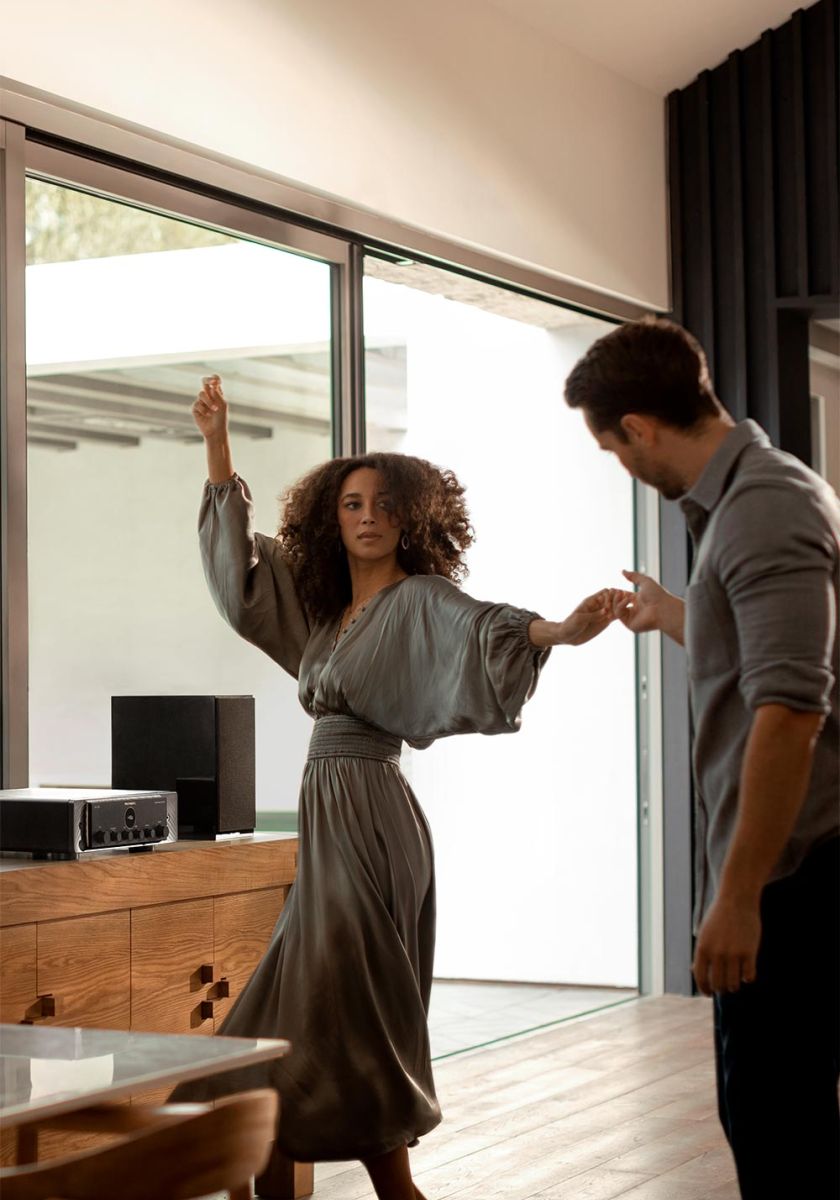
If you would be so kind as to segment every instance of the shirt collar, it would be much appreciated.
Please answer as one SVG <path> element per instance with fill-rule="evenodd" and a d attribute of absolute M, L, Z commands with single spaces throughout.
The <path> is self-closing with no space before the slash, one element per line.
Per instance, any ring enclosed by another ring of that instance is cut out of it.
<path fill-rule="evenodd" d="M 680 506 L 687 512 L 698 507 L 709 513 L 718 504 L 727 486 L 733 467 L 745 449 L 752 444 L 769 446 L 770 442 L 766 433 L 754 420 L 746 419 L 735 425 L 716 451 L 693 486 L 680 501 Z"/>

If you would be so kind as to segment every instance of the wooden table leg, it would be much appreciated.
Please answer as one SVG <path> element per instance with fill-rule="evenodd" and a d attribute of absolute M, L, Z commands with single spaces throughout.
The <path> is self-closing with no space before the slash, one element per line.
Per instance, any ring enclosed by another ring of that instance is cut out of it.
<path fill-rule="evenodd" d="M 36 1124 L 21 1125 L 17 1131 L 17 1144 L 16 1159 L 17 1165 L 36 1163 L 38 1159 L 38 1128 Z"/>
<path fill-rule="evenodd" d="M 255 1180 L 255 1194 L 262 1200 L 293 1200 L 312 1195 L 314 1188 L 314 1165 L 294 1162 L 278 1151 L 275 1144 L 265 1171 Z"/>

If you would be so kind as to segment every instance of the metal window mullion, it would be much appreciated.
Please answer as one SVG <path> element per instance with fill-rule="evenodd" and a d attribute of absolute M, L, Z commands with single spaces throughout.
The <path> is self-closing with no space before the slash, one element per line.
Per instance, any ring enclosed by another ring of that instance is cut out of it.
<path fill-rule="evenodd" d="M 0 122 L 0 501 L 0 621 L 3 625 L 0 634 L 0 694 L 2 698 L 2 787 L 29 785 L 28 717 L 27 490 L 25 299 L 25 130 L 13 122 Z"/>
<path fill-rule="evenodd" d="M 335 455 L 347 456 L 364 452 L 366 441 L 365 425 L 364 332 L 362 291 L 364 258 L 362 246 L 352 242 L 348 247 L 347 261 L 333 270 L 332 316 L 333 374 L 333 450 Z"/>
<path fill-rule="evenodd" d="M 638 873 L 639 991 L 646 995 L 662 995 L 665 984 L 663 796 L 661 705 L 662 701 L 661 634 L 651 633 L 636 638 L 637 696 L 638 810 Z M 634 486 L 636 533 L 636 569 L 659 579 L 659 507 L 656 493 L 637 482 Z"/>

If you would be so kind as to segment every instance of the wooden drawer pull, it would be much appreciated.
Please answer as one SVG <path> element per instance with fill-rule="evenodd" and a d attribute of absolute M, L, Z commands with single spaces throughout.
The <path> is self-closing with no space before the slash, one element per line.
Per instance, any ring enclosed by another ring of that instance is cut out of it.
<path fill-rule="evenodd" d="M 228 978 L 222 978 L 218 983 L 216 989 L 216 999 L 228 998 L 230 995 L 230 984 Z"/>
<path fill-rule="evenodd" d="M 200 1009 L 201 1020 L 214 1018 L 214 1002 L 211 1000 L 205 1000 L 201 1002 Z"/>
<path fill-rule="evenodd" d="M 43 1017 L 54 1017 L 56 1014 L 56 1002 L 53 994 L 44 994 L 38 997 L 40 1005 L 40 1015 Z"/>
<path fill-rule="evenodd" d="M 215 965 L 211 963 L 212 964 L 202 964 L 199 969 L 200 981 L 204 984 L 208 984 L 214 982 L 215 969 Z"/>

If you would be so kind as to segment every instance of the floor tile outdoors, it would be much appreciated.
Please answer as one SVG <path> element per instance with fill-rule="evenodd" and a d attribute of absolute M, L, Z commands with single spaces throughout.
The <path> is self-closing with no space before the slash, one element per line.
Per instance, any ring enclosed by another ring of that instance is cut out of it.
<path fill-rule="evenodd" d="M 556 985 L 439 980 L 433 982 L 429 1024 L 433 1059 L 461 1052 L 539 1027 L 568 1019 L 631 999 L 637 994 L 636 990 Z"/>

